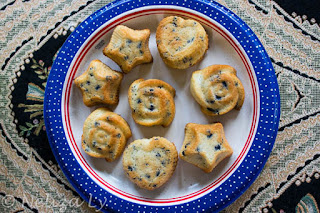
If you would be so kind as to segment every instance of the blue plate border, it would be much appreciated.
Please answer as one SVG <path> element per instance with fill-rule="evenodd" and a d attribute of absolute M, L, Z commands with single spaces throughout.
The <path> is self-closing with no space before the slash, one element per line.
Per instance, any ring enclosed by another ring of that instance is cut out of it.
<path fill-rule="evenodd" d="M 204 0 L 162 1 L 140 0 L 114 1 L 113 2 L 95 12 L 79 25 L 69 37 L 62 47 L 52 67 L 46 86 L 44 104 L 44 116 L 47 133 L 52 150 L 62 170 L 72 185 L 84 200 L 85 200 L 91 205 L 104 212 L 116 211 L 121 212 L 143 211 L 148 212 L 183 212 L 187 209 L 193 212 L 213 212 L 220 211 L 240 196 L 254 181 L 261 171 L 271 153 L 278 129 L 280 114 L 280 98 L 277 80 L 275 74 L 272 64 L 265 50 L 255 34 L 243 21 L 227 8 L 215 2 L 211 2 Z M 103 24 L 110 19 L 122 13 L 138 8 L 153 5 L 173 5 L 191 9 L 201 13 L 221 23 L 238 41 L 247 54 L 253 66 L 258 83 L 260 103 L 260 115 L 256 133 L 252 145 L 244 159 L 236 171 L 217 188 L 211 192 L 199 198 L 192 201 L 177 205 L 166 205 L 160 206 L 144 205 L 126 200 L 113 195 L 108 192 L 95 183 L 81 167 L 73 155 L 67 141 L 65 133 L 61 127 L 63 126 L 63 120 L 61 111 L 62 107 L 63 87 L 67 72 L 75 54 L 88 37 Z"/>

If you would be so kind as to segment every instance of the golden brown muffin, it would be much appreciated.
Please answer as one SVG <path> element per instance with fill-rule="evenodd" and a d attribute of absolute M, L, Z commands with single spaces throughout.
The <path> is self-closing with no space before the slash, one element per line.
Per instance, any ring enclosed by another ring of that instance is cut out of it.
<path fill-rule="evenodd" d="M 176 167 L 178 159 L 178 154 L 175 146 L 173 143 L 162 137 L 154 137 L 150 139 L 144 139 L 136 140 L 129 145 L 125 150 L 123 156 L 123 168 L 128 178 L 137 185 L 142 188 L 150 190 L 153 190 L 161 186 L 170 179 Z"/>
<path fill-rule="evenodd" d="M 208 115 L 220 115 L 224 114 L 228 112 L 234 108 L 240 110 L 244 102 L 245 94 L 243 86 L 241 82 L 236 75 L 236 71 L 233 67 L 226 65 L 213 65 L 203 69 L 193 72 L 190 85 L 190 89 L 192 94 L 196 101 L 200 104 L 202 112 Z"/>
<path fill-rule="evenodd" d="M 82 147 L 85 152 L 89 155 L 93 157 L 100 158 L 104 158 L 109 162 L 113 161 L 121 155 L 128 139 L 130 138 L 132 134 L 129 126 L 123 118 L 117 114 L 112 112 L 105 108 L 98 108 L 90 114 L 84 123 L 82 139 Z"/>
<path fill-rule="evenodd" d="M 194 165 L 200 168 L 204 171 L 208 173 L 210 172 L 224 159 L 231 156 L 233 152 L 232 148 L 229 145 L 225 137 L 222 124 L 218 123 L 205 125 L 190 123 L 188 123 L 185 128 L 185 138 L 181 149 L 179 155 L 181 159 Z"/>
<path fill-rule="evenodd" d="M 156 40 L 159 53 L 165 63 L 169 66 L 173 68 L 180 69 L 185 69 L 192 66 L 200 61 L 203 57 L 208 48 L 208 37 L 204 29 L 200 23 L 194 20 L 190 19 L 186 20 L 180 17 L 176 16 L 170 16 L 163 19 L 159 24 L 156 33 Z"/>
<path fill-rule="evenodd" d="M 175 102 L 174 104 L 175 89 L 167 83 L 163 81 L 156 79 L 152 79 L 146 80 L 142 79 L 138 79 L 132 83 L 129 89 L 128 94 L 129 105 L 130 105 L 132 112 L 132 117 L 134 118 L 135 122 L 141 125 L 148 126 L 161 125 L 165 127 L 171 124 L 174 118 L 175 114 Z"/>
<path fill-rule="evenodd" d="M 117 104 L 119 100 L 119 91 L 123 75 L 122 73 L 113 70 L 99 60 L 92 60 L 88 68 L 83 74 L 76 78 L 74 82 L 80 89 L 83 97 L 83 101 L 85 105 L 89 107 L 99 104 Z"/>
<path fill-rule="evenodd" d="M 140 64 L 152 62 L 153 59 L 149 49 L 149 43 L 150 31 L 149 29 L 139 30 L 134 30 L 122 25 L 118 25 L 115 29 L 111 37 L 109 44 L 104 48 L 103 53 L 117 63 L 120 67 L 124 73 L 128 73 L 136 66 Z"/>

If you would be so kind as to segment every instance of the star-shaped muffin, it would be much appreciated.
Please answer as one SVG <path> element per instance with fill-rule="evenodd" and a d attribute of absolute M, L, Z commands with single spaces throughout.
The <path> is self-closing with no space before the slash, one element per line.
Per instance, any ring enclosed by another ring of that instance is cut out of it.
<path fill-rule="evenodd" d="M 208 124 L 206 125 L 192 123 L 188 123 L 185 128 L 185 138 L 181 149 L 179 155 L 180 158 L 200 168 L 204 171 L 208 173 L 210 172 L 224 159 L 231 156 L 233 152 L 225 137 L 223 127 L 221 123 Z"/>
<path fill-rule="evenodd" d="M 82 93 L 83 99 L 84 104 L 89 107 L 99 104 L 108 104 L 110 105 L 117 104 L 119 100 L 119 91 L 123 75 L 122 73 L 113 70 L 98 59 L 91 61 L 91 62 L 87 70 L 81 75 L 75 79 L 75 83 L 80 89 Z"/>
<path fill-rule="evenodd" d="M 134 67 L 140 64 L 152 62 L 153 59 L 149 49 L 149 44 L 150 30 L 148 29 L 138 30 L 134 30 L 122 25 L 118 25 L 115 29 L 111 37 L 109 44 L 103 49 L 103 54 L 107 56 L 117 63 L 123 72 L 126 73 L 130 72 Z"/>

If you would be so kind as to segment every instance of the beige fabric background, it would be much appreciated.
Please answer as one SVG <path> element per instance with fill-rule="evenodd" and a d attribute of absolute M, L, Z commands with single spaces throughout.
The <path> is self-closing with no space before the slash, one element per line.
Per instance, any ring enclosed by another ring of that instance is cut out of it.
<path fill-rule="evenodd" d="M 267 211 L 266 207 L 272 207 L 272 202 L 284 193 L 288 187 L 294 184 L 298 187 L 303 182 L 319 178 L 320 168 L 320 158 L 315 156 L 320 153 L 320 83 L 320 36 L 319 25 L 305 20 L 300 16 L 292 17 L 273 1 L 251 0 L 220 0 L 218 2 L 228 7 L 247 23 L 258 36 L 272 59 L 279 83 L 281 96 L 281 117 L 278 136 L 272 153 L 260 176 L 244 194 L 224 211 L 227 212 L 254 212 Z M 51 38 L 57 38 L 72 30 L 91 13 L 105 5 L 109 1 L 67 0 L 44 0 L 24 1 L 1 0 L 0 5 L 0 35 L 0 97 L 0 123 L 1 127 L 0 142 L 0 212 L 95 212 L 74 191 L 56 164 L 42 161 L 36 150 L 28 145 L 28 141 L 20 132 L 12 109 L 11 94 L 19 77 L 24 71 L 24 63 L 32 60 L 34 51 L 38 50 Z M 37 112 L 42 113 L 40 100 Z M 38 126 L 44 124 L 39 122 Z"/>

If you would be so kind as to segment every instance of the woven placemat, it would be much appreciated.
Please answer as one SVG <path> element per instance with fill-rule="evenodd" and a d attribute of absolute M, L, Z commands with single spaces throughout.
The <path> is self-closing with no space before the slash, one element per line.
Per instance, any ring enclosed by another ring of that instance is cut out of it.
<path fill-rule="evenodd" d="M 46 81 L 55 55 L 69 34 L 89 15 L 109 2 L 100 0 L 47 0 L 23 1 L 2 0 L 0 4 L 0 83 L 0 114 L 0 212 L 95 212 L 94 208 L 82 200 L 63 175 L 51 151 L 45 131 L 43 119 L 43 100 Z M 279 83 L 281 99 L 281 117 L 278 135 L 272 154 L 259 177 L 245 193 L 224 211 L 229 212 L 294 212 L 300 208 L 309 208 L 309 212 L 319 212 L 320 192 L 320 58 L 320 39 L 318 2 L 299 4 L 299 1 L 222 0 L 218 2 L 228 7 L 247 23 L 258 36 L 271 58 Z"/>

